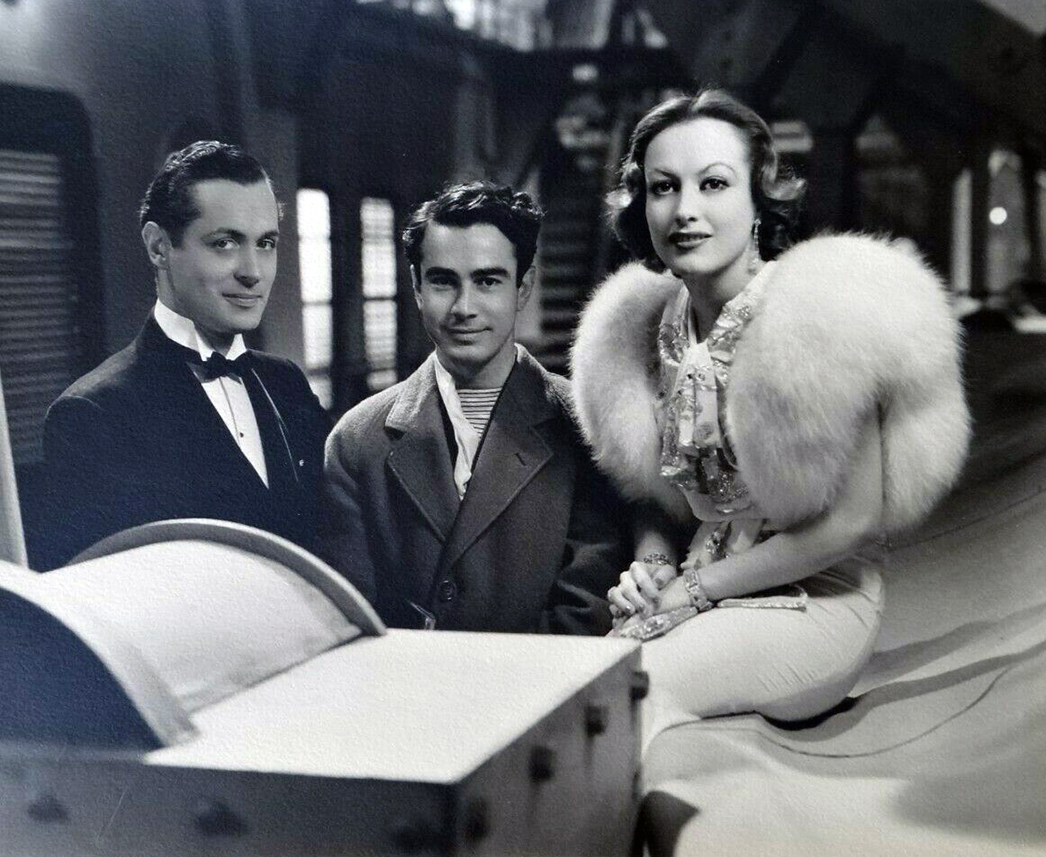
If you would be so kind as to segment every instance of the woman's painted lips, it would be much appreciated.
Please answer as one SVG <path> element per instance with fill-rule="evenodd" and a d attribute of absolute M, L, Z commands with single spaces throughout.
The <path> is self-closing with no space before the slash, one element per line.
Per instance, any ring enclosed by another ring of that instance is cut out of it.
<path fill-rule="evenodd" d="M 707 233 L 675 232 L 670 234 L 669 239 L 670 243 L 679 249 L 686 250 L 693 249 L 697 247 L 711 236 Z"/>

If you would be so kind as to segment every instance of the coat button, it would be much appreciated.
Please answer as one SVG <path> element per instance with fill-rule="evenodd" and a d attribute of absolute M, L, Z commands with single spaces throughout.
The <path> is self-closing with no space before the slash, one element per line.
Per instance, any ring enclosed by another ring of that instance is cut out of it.
<path fill-rule="evenodd" d="M 456 586 L 451 580 L 443 580 L 438 587 L 438 597 L 440 601 L 447 602 L 453 600 L 456 594 Z"/>

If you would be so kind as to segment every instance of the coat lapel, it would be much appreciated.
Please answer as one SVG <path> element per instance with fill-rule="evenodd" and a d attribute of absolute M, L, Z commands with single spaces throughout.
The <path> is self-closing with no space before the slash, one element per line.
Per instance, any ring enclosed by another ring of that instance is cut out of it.
<path fill-rule="evenodd" d="M 439 395 L 430 358 L 404 384 L 401 394 L 386 418 L 386 430 L 392 434 L 391 449 L 387 458 L 389 468 L 425 520 L 442 542 L 446 541 L 459 509 L 459 501 L 453 480 L 453 470 L 439 402 Z"/>
<path fill-rule="evenodd" d="M 143 357 L 153 365 L 154 382 L 159 395 L 171 410 L 169 422 L 178 426 L 176 437 L 178 444 L 199 463 L 207 462 L 200 470 L 211 474 L 215 480 L 234 478 L 241 487 L 266 492 L 265 484 L 237 444 L 188 364 L 186 349 L 168 338 L 150 315 L 138 338 L 138 347 Z"/>
<path fill-rule="evenodd" d="M 529 355 L 523 351 L 497 404 L 478 456 L 471 480 L 441 559 L 441 570 L 449 569 L 476 540 L 494 523 L 521 491 L 552 457 L 552 451 L 538 430 L 539 425 L 555 417 L 557 412 L 548 400 L 541 370 Z"/>

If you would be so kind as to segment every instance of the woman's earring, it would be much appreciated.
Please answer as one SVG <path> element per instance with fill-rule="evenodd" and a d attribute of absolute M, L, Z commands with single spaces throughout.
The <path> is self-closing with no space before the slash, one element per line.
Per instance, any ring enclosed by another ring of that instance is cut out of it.
<path fill-rule="evenodd" d="M 759 235 L 760 219 L 756 218 L 753 223 L 751 237 L 751 245 L 747 267 L 748 273 L 753 274 L 757 272 L 761 263 L 761 257 L 759 245 Z"/>

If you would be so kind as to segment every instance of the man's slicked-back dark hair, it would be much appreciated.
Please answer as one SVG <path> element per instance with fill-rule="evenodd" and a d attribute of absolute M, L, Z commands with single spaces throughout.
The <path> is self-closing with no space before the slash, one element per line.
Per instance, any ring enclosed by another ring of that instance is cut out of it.
<path fill-rule="evenodd" d="M 237 146 L 212 140 L 195 142 L 180 150 L 169 154 L 160 170 L 149 185 L 139 208 L 139 221 L 142 228 L 149 221 L 155 222 L 165 230 L 176 247 L 180 244 L 186 227 L 201 214 L 191 189 L 198 182 L 214 179 L 226 179 L 244 185 L 265 181 L 271 186 L 271 181 L 265 170 L 255 158 Z"/>
<path fill-rule="evenodd" d="M 421 248 L 428 223 L 433 222 L 446 226 L 463 227 L 485 223 L 497 227 L 514 246 L 517 268 L 517 286 L 532 264 L 535 255 L 543 212 L 526 193 L 513 191 L 510 187 L 485 181 L 476 181 L 446 187 L 436 198 L 427 201 L 414 210 L 402 234 L 405 255 L 410 265 L 421 274 Z"/>

